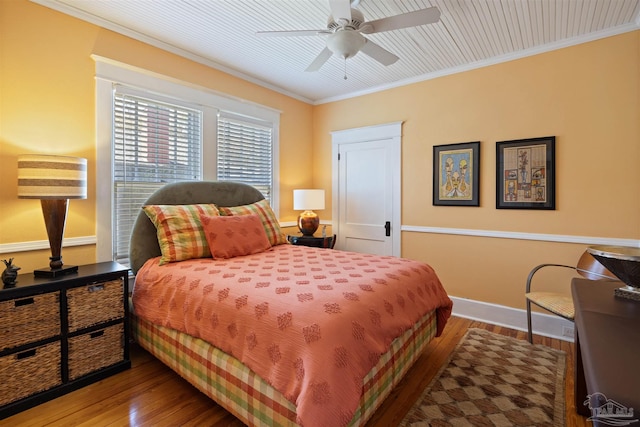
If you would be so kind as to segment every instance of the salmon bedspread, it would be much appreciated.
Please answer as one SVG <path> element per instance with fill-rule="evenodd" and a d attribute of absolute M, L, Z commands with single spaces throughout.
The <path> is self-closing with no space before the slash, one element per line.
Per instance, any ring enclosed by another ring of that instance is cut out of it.
<path fill-rule="evenodd" d="M 425 263 L 394 257 L 380 256 L 284 244 L 262 253 L 223 260 L 195 259 L 159 266 L 159 257 L 147 261 L 137 274 L 132 298 L 136 315 L 151 322 L 201 338 L 240 360 L 297 406 L 298 424 L 306 427 L 347 425 L 358 406 L 363 389 L 363 379 L 394 340 L 428 312 L 436 309 L 438 337 L 451 314 L 452 304 L 433 269 Z"/>

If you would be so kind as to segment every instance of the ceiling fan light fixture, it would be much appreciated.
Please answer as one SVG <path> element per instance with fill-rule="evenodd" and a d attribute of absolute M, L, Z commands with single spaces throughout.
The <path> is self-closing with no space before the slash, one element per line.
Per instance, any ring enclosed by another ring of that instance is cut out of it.
<path fill-rule="evenodd" d="M 328 36 L 327 41 L 327 48 L 337 55 L 346 59 L 352 57 L 357 54 L 362 47 L 366 43 L 366 39 L 358 32 L 350 30 L 341 30 L 343 31 L 338 31 Z"/>
<path fill-rule="evenodd" d="M 398 61 L 399 57 L 362 35 L 371 34 L 435 23 L 440 19 L 440 12 L 436 7 L 432 7 L 381 18 L 371 21 L 365 21 L 363 13 L 356 8 L 361 0 L 328 0 L 331 11 L 327 21 L 327 29 L 317 30 L 263 31 L 256 33 L 262 36 L 266 35 L 277 36 L 313 36 L 320 35 L 327 38 L 325 47 L 304 71 L 318 71 L 334 54 L 344 59 L 345 65 L 345 80 L 346 78 L 346 60 L 361 52 L 384 66 L 391 65 Z"/>

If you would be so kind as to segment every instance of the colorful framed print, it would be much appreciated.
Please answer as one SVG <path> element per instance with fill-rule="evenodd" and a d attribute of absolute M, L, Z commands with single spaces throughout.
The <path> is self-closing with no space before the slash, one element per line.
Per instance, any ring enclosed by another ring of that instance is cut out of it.
<path fill-rule="evenodd" d="M 480 142 L 463 143 L 433 146 L 433 205 L 450 206 L 479 206 L 479 180 L 480 158 Z"/>
<path fill-rule="evenodd" d="M 530 209 L 555 210 L 555 136 L 497 142 L 496 147 L 496 209 Z"/>

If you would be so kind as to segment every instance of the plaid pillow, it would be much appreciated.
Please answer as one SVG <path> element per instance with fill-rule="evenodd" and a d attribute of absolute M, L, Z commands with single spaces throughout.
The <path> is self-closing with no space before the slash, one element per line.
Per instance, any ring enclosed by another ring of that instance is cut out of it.
<path fill-rule="evenodd" d="M 232 207 L 219 207 L 220 214 L 224 216 L 230 216 L 256 214 L 259 216 L 266 233 L 269 241 L 272 246 L 282 244 L 286 244 L 287 240 L 285 235 L 280 228 L 279 223 L 266 198 L 252 204 Z"/>
<path fill-rule="evenodd" d="M 193 205 L 153 205 L 143 206 L 144 211 L 156 227 L 158 240 L 162 255 L 159 264 L 180 261 L 195 258 L 212 257 L 200 220 L 200 215 L 219 216 L 218 208 L 213 204 L 195 204 Z"/>

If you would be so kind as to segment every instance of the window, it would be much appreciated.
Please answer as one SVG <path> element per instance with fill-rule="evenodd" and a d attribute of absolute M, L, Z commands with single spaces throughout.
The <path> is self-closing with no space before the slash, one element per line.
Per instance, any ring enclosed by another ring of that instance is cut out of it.
<path fill-rule="evenodd" d="M 264 106 L 222 95 L 211 90 L 165 77 L 94 55 L 96 70 L 97 162 L 96 261 L 114 260 L 128 265 L 129 239 L 133 225 L 145 200 L 158 188 L 168 183 L 187 180 L 233 180 L 247 183 L 259 189 L 270 202 L 277 215 L 278 209 L 278 148 L 280 112 Z"/>
<path fill-rule="evenodd" d="M 217 179 L 241 182 L 251 185 L 258 189 L 271 204 L 272 198 L 273 176 L 273 157 L 272 128 L 270 124 L 257 121 L 227 113 L 221 113 L 218 118 L 217 135 Z"/>
<path fill-rule="evenodd" d="M 114 96 L 113 119 L 114 134 L 113 147 L 114 235 L 114 260 L 128 266 L 129 260 L 129 240 L 134 223 L 145 200 L 155 191 L 167 183 L 202 179 L 201 160 L 202 113 L 197 110 L 132 95 L 115 92 Z"/>

